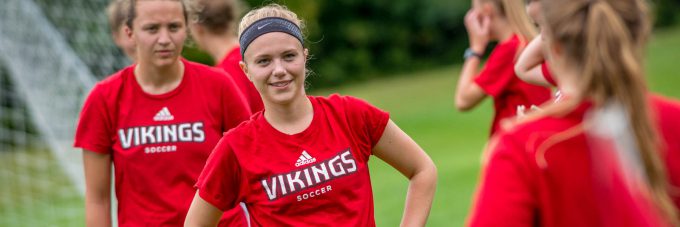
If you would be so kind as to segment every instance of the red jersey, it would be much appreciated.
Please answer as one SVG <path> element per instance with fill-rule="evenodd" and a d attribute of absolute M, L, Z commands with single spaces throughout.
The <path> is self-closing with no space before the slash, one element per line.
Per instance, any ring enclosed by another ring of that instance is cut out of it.
<path fill-rule="evenodd" d="M 230 51 L 220 63 L 215 66 L 223 69 L 233 78 L 246 100 L 252 112 L 255 113 L 260 111 L 264 108 L 262 100 L 259 93 L 253 84 L 248 78 L 240 67 L 239 63 L 242 59 L 239 47 L 235 47 Z"/>
<path fill-rule="evenodd" d="M 510 39 L 497 45 L 490 55 L 483 70 L 474 80 L 477 85 L 484 90 L 484 92 L 493 98 L 494 104 L 495 114 L 491 128 L 492 135 L 500 129 L 500 122 L 505 119 L 516 116 L 517 106 L 524 106 L 529 109 L 532 105 L 538 106 L 551 99 L 551 91 L 547 88 L 542 87 L 529 84 L 519 79 L 516 75 L 514 69 L 514 65 L 520 43 L 518 35 L 513 35 Z"/>
<path fill-rule="evenodd" d="M 618 176 L 609 176 L 612 180 L 604 186 L 597 172 L 602 173 L 602 167 L 593 168 L 593 162 L 599 165 L 608 164 L 606 160 L 592 158 L 601 157 L 604 150 L 595 150 L 591 148 L 606 148 L 601 146 L 592 146 L 580 127 L 591 105 L 585 103 L 563 117 L 547 117 L 515 127 L 506 134 L 502 134 L 483 173 L 481 182 L 470 218 L 469 226 L 659 226 L 663 224 L 648 201 L 641 203 L 631 196 Z M 654 122 L 663 141 L 661 150 L 662 158 L 666 162 L 670 183 L 675 187 L 680 186 L 680 126 L 680 103 L 653 96 L 649 101 Z M 671 194 L 676 207 L 680 207 L 680 195 Z M 608 190 L 603 192 L 605 186 Z"/>
<path fill-rule="evenodd" d="M 250 111 L 233 82 L 220 70 L 183 60 L 185 68 L 181 84 L 172 91 L 159 95 L 154 95 L 144 92 L 134 76 L 134 65 L 126 68 L 97 83 L 89 95 L 83 107 L 77 129 L 74 146 L 102 154 L 111 154 L 115 171 L 115 188 L 118 201 L 118 225 L 123 226 L 182 226 L 195 192 L 194 185 L 212 149 L 217 143 L 222 133 L 236 126 L 249 117 Z M 230 213 L 232 217 L 224 222 L 244 226 L 243 211 L 239 208 Z"/>
<path fill-rule="evenodd" d="M 541 64 L 541 71 L 543 75 L 547 82 L 553 86 L 557 87 L 557 84 L 553 77 L 551 71 L 550 73 L 549 67 L 547 62 L 545 62 Z"/>
<path fill-rule="evenodd" d="M 314 108 L 314 117 L 309 127 L 302 132 L 292 135 L 285 134 L 272 127 L 266 120 L 262 112 L 254 114 L 251 120 L 226 133 L 211 155 L 197 184 L 201 198 L 222 210 L 232 207 L 239 202 L 245 202 L 250 213 L 251 225 L 260 226 L 375 226 L 372 190 L 367 163 L 373 148 L 381 137 L 389 118 L 388 114 L 359 99 L 345 96 L 333 95 L 327 98 L 308 96 Z"/>

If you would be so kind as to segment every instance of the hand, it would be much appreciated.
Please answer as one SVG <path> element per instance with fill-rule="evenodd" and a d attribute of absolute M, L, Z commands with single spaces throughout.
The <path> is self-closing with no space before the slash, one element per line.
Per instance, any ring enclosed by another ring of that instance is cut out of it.
<path fill-rule="evenodd" d="M 470 9 L 467 13 L 465 17 L 465 24 L 469 39 L 470 45 L 473 51 L 479 53 L 483 53 L 485 50 L 490 38 L 490 24 L 491 20 L 489 16 L 481 15 L 478 10 Z"/>

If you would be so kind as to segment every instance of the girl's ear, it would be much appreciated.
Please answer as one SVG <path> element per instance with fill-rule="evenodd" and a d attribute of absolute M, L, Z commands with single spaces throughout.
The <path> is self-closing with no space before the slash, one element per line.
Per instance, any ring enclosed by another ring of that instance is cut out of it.
<path fill-rule="evenodd" d="M 251 82 L 252 82 L 252 78 L 248 75 L 248 70 L 247 66 L 244 61 L 241 61 L 240 60 L 239 65 L 241 69 Z"/>
<path fill-rule="evenodd" d="M 123 30 L 125 31 L 123 31 L 127 37 L 131 39 L 133 34 L 132 35 L 132 30 L 129 26 L 125 25 L 123 25 L 124 29 Z"/>

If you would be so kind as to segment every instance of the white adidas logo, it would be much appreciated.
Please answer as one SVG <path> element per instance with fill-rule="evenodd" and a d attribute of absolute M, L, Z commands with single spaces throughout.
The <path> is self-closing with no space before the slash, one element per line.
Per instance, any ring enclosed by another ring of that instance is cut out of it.
<path fill-rule="evenodd" d="M 169 111 L 167 107 L 163 107 L 154 117 L 153 120 L 156 121 L 170 121 L 174 119 L 174 117 Z"/>
<path fill-rule="evenodd" d="M 316 162 L 316 159 L 303 150 L 302 154 L 300 156 L 296 162 L 295 165 L 297 167 L 307 164 L 313 163 Z"/>

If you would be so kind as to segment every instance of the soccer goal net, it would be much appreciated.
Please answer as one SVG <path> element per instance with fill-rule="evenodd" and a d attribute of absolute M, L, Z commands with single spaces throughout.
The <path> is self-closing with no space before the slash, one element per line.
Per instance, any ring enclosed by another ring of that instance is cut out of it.
<path fill-rule="evenodd" d="M 97 80 L 125 66 L 128 62 L 111 40 L 104 10 L 109 0 L 0 0 L 0 226 L 78 226 L 83 224 L 83 208 L 84 176 L 82 172 L 81 153 L 71 146 L 79 112 L 84 98 Z"/>

